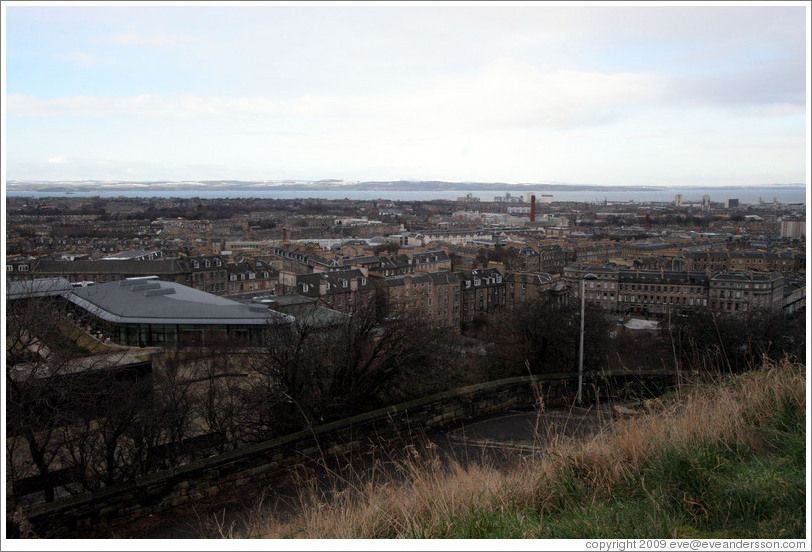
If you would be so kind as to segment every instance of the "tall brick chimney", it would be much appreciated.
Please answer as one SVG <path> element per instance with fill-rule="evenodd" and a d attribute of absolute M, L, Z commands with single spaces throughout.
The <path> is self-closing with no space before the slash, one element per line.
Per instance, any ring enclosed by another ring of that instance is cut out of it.
<path fill-rule="evenodd" d="M 530 208 L 530 222 L 535 222 L 536 199 L 535 195 L 531 195 L 530 202 L 531 203 Z"/>
<path fill-rule="evenodd" d="M 287 238 L 287 232 L 286 228 L 283 228 L 282 231 L 282 241 L 283 243 L 287 243 L 288 239 Z"/>

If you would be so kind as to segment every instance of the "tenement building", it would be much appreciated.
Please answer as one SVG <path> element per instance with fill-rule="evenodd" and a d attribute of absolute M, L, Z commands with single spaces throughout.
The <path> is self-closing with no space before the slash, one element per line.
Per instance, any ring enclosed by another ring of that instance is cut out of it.
<path fill-rule="evenodd" d="M 638 313 L 646 315 L 665 316 L 669 314 L 684 314 L 699 308 L 709 308 L 716 312 L 736 314 L 761 309 L 773 310 L 785 308 L 784 278 L 778 273 L 750 272 L 718 272 L 710 276 L 704 271 L 676 271 L 619 269 L 609 266 L 578 264 L 565 267 L 562 279 L 569 287 L 571 297 L 579 300 L 583 283 L 585 301 L 608 312 L 626 314 Z"/>
<path fill-rule="evenodd" d="M 375 288 L 368 278 L 367 273 L 361 269 L 356 268 L 326 272 L 319 272 L 308 274 L 299 274 L 295 276 L 295 290 L 290 290 L 303 296 L 317 298 L 322 305 L 341 312 L 350 313 L 360 307 L 373 304 L 375 296 Z M 280 274 L 280 282 L 283 281 L 284 274 Z"/>
<path fill-rule="evenodd" d="M 481 314 L 486 315 L 491 314 L 506 307 L 506 282 L 502 273 L 495 266 L 467 271 L 456 271 L 460 281 L 461 299 L 461 321 L 472 321 L 475 315 Z"/>
<path fill-rule="evenodd" d="M 691 310 L 708 305 L 708 276 L 701 272 L 619 270 L 618 275 L 618 303 L 615 312 L 624 313 L 637 313 L 663 315 L 670 313 L 684 314 Z"/>
<path fill-rule="evenodd" d="M 457 274 L 447 271 L 439 272 L 398 275 L 374 279 L 378 284 L 385 302 L 386 316 L 396 316 L 407 315 L 416 316 L 430 325 L 441 327 L 458 328 L 460 324 L 460 282 Z"/>
<path fill-rule="evenodd" d="M 514 309 L 520 308 L 529 302 L 535 301 L 553 289 L 555 282 L 553 278 L 550 274 L 542 272 L 507 272 L 505 276 L 507 291 L 506 303 L 509 308 Z"/>
<path fill-rule="evenodd" d="M 768 273 L 740 272 L 742 273 L 722 273 L 711 276 L 709 284 L 709 296 L 710 306 L 714 311 L 728 313 L 738 313 L 761 309 L 773 310 L 782 308 L 784 299 L 784 279 L 780 274 Z"/>
<path fill-rule="evenodd" d="M 580 301 L 581 293 L 581 280 L 587 275 L 595 276 L 595 279 L 588 279 L 583 282 L 585 299 L 588 303 L 598 305 L 601 309 L 611 312 L 617 312 L 618 269 L 611 266 L 592 264 L 579 263 L 566 266 L 562 271 L 562 281 L 569 285 L 571 297 Z"/>
<path fill-rule="evenodd" d="M 693 251 L 685 253 L 679 261 L 683 268 L 687 270 L 699 270 L 711 272 L 732 272 L 751 271 L 780 272 L 784 274 L 797 274 L 805 269 L 805 255 L 794 253 L 784 253 L 741 250 L 743 251 Z"/>

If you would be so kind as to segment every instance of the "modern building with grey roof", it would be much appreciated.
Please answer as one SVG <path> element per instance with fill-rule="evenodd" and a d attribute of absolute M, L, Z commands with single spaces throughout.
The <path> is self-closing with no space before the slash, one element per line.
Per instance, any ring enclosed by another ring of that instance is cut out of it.
<path fill-rule="evenodd" d="M 246 305 L 173 282 L 168 282 L 152 277 L 128 279 L 76 289 L 67 297 L 88 319 L 118 343 L 133 346 L 162 346 L 206 343 L 218 339 L 226 339 L 231 343 L 248 344 L 260 343 L 268 324 L 293 323 L 293 317 L 271 310 L 264 304 Z"/>

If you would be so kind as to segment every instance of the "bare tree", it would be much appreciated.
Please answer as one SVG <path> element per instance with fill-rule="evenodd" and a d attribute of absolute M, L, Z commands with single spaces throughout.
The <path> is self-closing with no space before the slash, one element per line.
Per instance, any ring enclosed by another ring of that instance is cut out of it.
<path fill-rule="evenodd" d="M 288 326 L 278 326 L 271 329 L 258 372 L 251 390 L 251 404 L 266 406 L 253 409 L 258 425 L 267 426 L 271 424 L 288 429 L 319 423 L 352 415 L 381 406 L 398 394 L 393 384 L 409 374 L 425 373 L 436 360 L 437 334 L 415 317 L 403 314 L 378 322 L 373 304 L 359 304 L 342 324 L 321 328 L 305 317 Z"/>
<path fill-rule="evenodd" d="M 61 461 L 66 444 L 64 427 L 68 424 L 77 408 L 81 408 L 82 392 L 79 375 L 107 365 L 114 360 L 108 357 L 87 358 L 89 352 L 76 342 L 77 329 L 70 322 L 67 302 L 57 294 L 41 296 L 32 289 L 30 293 L 7 300 L 6 321 L 7 368 L 6 373 L 6 400 L 7 448 L 15 452 L 14 461 L 22 464 L 29 463 L 28 470 L 19 464 L 9 473 L 19 477 L 29 472 L 31 467 L 36 471 L 46 501 L 53 501 L 59 473 L 65 468 Z M 14 486 L 20 479 L 8 481 Z"/>
<path fill-rule="evenodd" d="M 554 298 L 542 297 L 529 303 L 522 310 L 504 311 L 493 316 L 489 322 L 489 340 L 494 344 L 487 361 L 492 367 L 492 377 L 504 377 L 526 373 L 528 366 L 532 373 L 572 370 L 576 368 L 579 336 L 579 311 L 574 304 L 563 303 Z M 585 309 L 585 341 L 584 360 L 586 370 L 599 364 L 608 345 L 608 326 L 604 314 L 594 309 Z"/>

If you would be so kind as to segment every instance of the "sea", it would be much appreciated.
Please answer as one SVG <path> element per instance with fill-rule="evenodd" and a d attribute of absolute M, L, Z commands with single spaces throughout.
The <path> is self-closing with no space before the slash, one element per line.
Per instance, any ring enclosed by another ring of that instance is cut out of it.
<path fill-rule="evenodd" d="M 36 198 L 57 197 L 143 198 L 147 197 L 219 199 L 228 198 L 293 199 L 316 198 L 330 200 L 344 199 L 355 200 L 419 201 L 440 200 L 455 200 L 468 194 L 484 202 L 491 202 L 497 197 L 504 198 L 506 193 L 521 197 L 525 192 L 510 190 L 505 191 L 491 190 L 467 190 L 417 191 L 401 190 L 369 191 L 328 189 L 286 190 L 272 189 L 263 190 L 254 188 L 249 190 L 229 189 L 204 190 L 198 189 L 182 189 L 126 190 L 58 191 L 28 191 L 20 190 L 6 191 L 6 197 L 32 197 Z M 543 193 L 545 200 L 555 202 L 582 202 L 599 204 L 674 202 L 676 196 L 681 194 L 683 203 L 700 203 L 706 193 L 712 202 L 719 203 L 731 199 L 738 199 L 740 204 L 776 203 L 785 204 L 807 204 L 807 189 L 803 187 L 782 187 L 716 188 L 685 188 L 617 190 L 559 190 L 549 191 L 528 189 L 527 193 L 535 193 L 539 202 Z"/>

